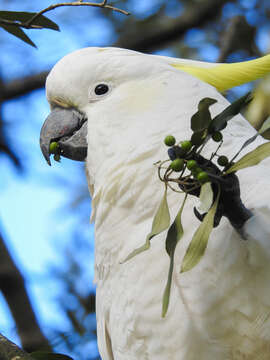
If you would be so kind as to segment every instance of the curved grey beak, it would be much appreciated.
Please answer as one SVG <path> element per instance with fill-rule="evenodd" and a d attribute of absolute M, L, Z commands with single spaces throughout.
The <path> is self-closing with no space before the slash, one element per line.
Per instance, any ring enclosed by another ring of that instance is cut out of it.
<path fill-rule="evenodd" d="M 73 160 L 84 161 L 87 155 L 87 118 L 81 113 L 74 109 L 67 109 L 55 107 L 46 119 L 42 127 L 40 135 L 40 146 L 43 154 L 48 164 L 51 165 L 50 158 L 50 142 L 58 142 L 60 149 L 60 155 Z"/>

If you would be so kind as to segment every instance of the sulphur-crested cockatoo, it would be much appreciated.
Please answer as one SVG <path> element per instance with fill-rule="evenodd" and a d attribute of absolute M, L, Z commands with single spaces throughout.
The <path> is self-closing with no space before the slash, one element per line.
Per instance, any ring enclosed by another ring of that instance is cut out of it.
<path fill-rule="evenodd" d="M 73 159 L 86 161 L 86 170 L 92 201 L 92 219 L 95 223 L 95 278 L 97 285 L 97 329 L 99 350 L 102 360 L 270 360 L 270 163 L 266 159 L 258 165 L 239 171 L 242 201 L 254 215 L 242 225 L 246 240 L 242 238 L 225 217 L 212 233 L 204 256 L 192 270 L 180 274 L 181 262 L 193 235 L 200 222 L 194 215 L 193 208 L 199 200 L 189 195 L 183 214 L 184 235 L 176 249 L 169 309 L 165 318 L 161 316 L 162 297 L 167 278 L 169 258 L 164 248 L 165 232 L 153 239 L 150 249 L 123 263 L 124 259 L 136 248 L 144 244 L 146 236 L 150 231 L 153 218 L 165 188 L 158 179 L 155 161 L 166 159 L 166 149 L 162 142 L 167 133 L 174 134 L 178 141 L 189 139 L 191 135 L 190 120 L 202 98 L 208 97 L 218 100 L 211 108 L 213 116 L 229 105 L 227 100 L 218 92 L 262 76 L 270 70 L 270 56 L 240 64 L 213 64 L 145 54 L 118 48 L 86 48 L 67 55 L 54 66 L 47 79 L 46 85 L 47 97 L 51 107 L 51 112 L 42 128 L 40 141 L 43 154 L 49 163 L 49 146 L 52 141 L 58 141 L 63 156 Z M 230 121 L 224 132 L 224 141 L 222 153 L 231 158 L 241 145 L 256 132 L 243 117 L 239 115 Z M 173 220 L 184 197 L 171 191 L 167 196 Z M 260 136 L 244 152 L 249 151 L 265 141 Z M 212 149 L 210 142 L 205 152 L 209 154 Z"/>

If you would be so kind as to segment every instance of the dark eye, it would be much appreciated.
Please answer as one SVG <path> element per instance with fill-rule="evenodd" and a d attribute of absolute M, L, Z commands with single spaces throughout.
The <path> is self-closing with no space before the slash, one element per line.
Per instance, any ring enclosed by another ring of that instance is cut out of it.
<path fill-rule="evenodd" d="M 95 94 L 98 95 L 102 95 L 108 92 L 109 90 L 109 89 L 108 85 L 104 84 L 100 84 L 96 86 L 95 89 Z"/>

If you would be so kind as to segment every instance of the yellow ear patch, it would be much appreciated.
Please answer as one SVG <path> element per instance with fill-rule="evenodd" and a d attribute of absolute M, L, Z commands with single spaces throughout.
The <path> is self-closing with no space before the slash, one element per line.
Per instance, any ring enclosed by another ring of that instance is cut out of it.
<path fill-rule="evenodd" d="M 178 64 L 170 64 L 174 67 L 190 74 L 213 86 L 218 90 L 222 92 L 231 88 L 257 79 L 262 77 L 270 72 L 270 54 L 263 57 L 253 60 L 243 62 L 223 64 L 214 64 L 210 67 L 200 67 L 200 65 Z"/>

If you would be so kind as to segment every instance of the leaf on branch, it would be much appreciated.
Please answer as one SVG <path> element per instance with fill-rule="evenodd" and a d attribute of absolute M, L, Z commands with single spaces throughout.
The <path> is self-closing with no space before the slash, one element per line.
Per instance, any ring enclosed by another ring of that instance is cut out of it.
<path fill-rule="evenodd" d="M 258 136 L 263 134 L 265 132 L 270 129 L 270 117 L 268 117 L 268 118 L 263 124 L 257 133 L 253 136 L 244 142 L 244 143 L 240 149 L 234 156 L 231 160 L 231 162 L 238 156 L 243 149 L 254 141 L 255 141 Z"/>
<path fill-rule="evenodd" d="M 5 25 L 0 23 L 0 27 L 1 27 L 6 31 L 20 39 L 25 42 L 34 47 L 36 47 L 36 46 L 32 41 L 24 32 L 20 27 L 11 25 Z"/>
<path fill-rule="evenodd" d="M 30 354 L 32 359 L 35 360 L 73 360 L 72 358 L 66 355 L 61 354 L 57 353 L 54 353 L 42 351 L 35 351 L 37 352 L 33 352 Z"/>
<path fill-rule="evenodd" d="M 212 119 L 211 120 L 211 115 L 209 109 L 209 107 L 213 104 L 217 102 L 217 100 L 216 99 L 208 98 L 204 98 L 199 102 L 198 107 L 198 111 L 192 116 L 191 121 L 191 128 L 194 132 L 198 132 L 208 128 L 209 125 Z"/>
<path fill-rule="evenodd" d="M 191 270 L 200 260 L 204 254 L 207 246 L 209 237 L 214 225 L 214 219 L 219 199 L 220 193 L 220 187 L 218 193 L 218 194 L 214 203 L 209 211 L 204 218 L 202 222 L 196 231 L 190 243 L 183 260 L 181 268 L 181 273 Z"/>
<path fill-rule="evenodd" d="M 265 132 L 270 129 L 270 115 L 264 122 L 258 132 L 261 135 Z"/>
<path fill-rule="evenodd" d="M 232 173 L 244 168 L 249 167 L 256 165 L 260 162 L 266 158 L 270 156 L 270 142 L 268 142 L 261 145 L 260 145 L 254 150 L 250 152 L 245 155 L 228 169 L 226 172 L 226 174 Z"/>
<path fill-rule="evenodd" d="M 170 258 L 170 265 L 168 275 L 167 283 L 164 291 L 162 305 L 162 317 L 165 317 L 168 309 L 169 304 L 171 287 L 172 277 L 174 262 L 174 255 L 177 244 L 183 236 L 184 232 L 181 220 L 182 213 L 187 196 L 185 193 L 185 197 L 182 204 L 180 209 L 174 221 L 170 227 L 167 234 L 166 241 L 166 250 Z"/>
<path fill-rule="evenodd" d="M 211 206 L 213 203 L 213 198 L 214 196 L 210 181 L 201 186 L 200 195 L 200 199 L 199 197 L 200 203 L 199 207 L 198 205 L 198 210 L 203 213 L 204 213 L 208 212 L 211 207 Z"/>
<path fill-rule="evenodd" d="M 165 191 L 163 197 L 155 216 L 152 223 L 152 227 L 151 231 L 147 236 L 145 244 L 131 252 L 127 257 L 122 263 L 127 261 L 144 251 L 149 249 L 150 247 L 150 240 L 155 236 L 159 234 L 168 228 L 170 224 L 170 217 L 168 205 L 167 200 L 167 188 L 166 186 Z"/>
<path fill-rule="evenodd" d="M 226 125 L 228 121 L 241 112 L 244 108 L 244 107 L 248 105 L 252 99 L 252 96 L 250 92 L 235 101 L 226 108 L 212 120 L 209 130 L 210 132 L 214 132 L 222 130 Z"/>
<path fill-rule="evenodd" d="M 26 23 L 34 17 L 37 13 L 33 12 L 26 12 L 6 11 L 0 11 L 0 19 L 3 19 L 17 22 Z M 32 23 L 31 21 L 31 25 L 35 25 L 54 30 L 59 31 L 59 26 L 54 22 L 49 19 L 43 15 L 39 15 L 37 18 L 36 17 Z"/>

